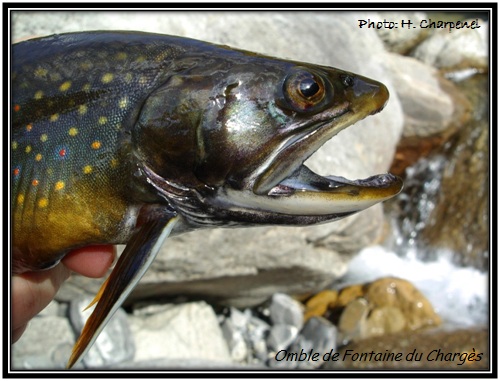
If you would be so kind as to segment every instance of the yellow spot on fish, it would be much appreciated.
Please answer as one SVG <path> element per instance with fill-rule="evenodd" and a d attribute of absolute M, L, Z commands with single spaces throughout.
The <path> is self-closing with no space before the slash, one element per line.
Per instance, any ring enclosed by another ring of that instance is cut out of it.
<path fill-rule="evenodd" d="M 71 81 L 67 81 L 63 83 L 62 83 L 59 88 L 60 91 L 63 92 L 68 91 L 71 86 Z"/>
<path fill-rule="evenodd" d="M 140 76 L 139 80 L 139 84 L 142 85 L 147 85 L 148 83 L 148 78 L 144 76 Z"/>
<path fill-rule="evenodd" d="M 95 149 L 99 149 L 101 146 L 101 142 L 99 141 L 94 141 L 91 145 L 92 148 Z"/>
<path fill-rule="evenodd" d="M 88 109 L 86 105 L 80 105 L 78 109 L 78 113 L 81 115 L 87 114 L 86 113 Z"/>
<path fill-rule="evenodd" d="M 40 137 L 40 141 L 42 142 L 46 142 L 48 139 L 48 138 L 47 134 L 42 134 Z"/>
<path fill-rule="evenodd" d="M 91 69 L 93 65 L 92 64 L 91 62 L 87 61 L 86 61 L 82 63 L 81 62 L 80 66 L 83 70 L 87 70 Z"/>
<path fill-rule="evenodd" d="M 26 127 L 26 131 L 28 131 L 28 132 L 32 130 L 32 124 L 28 124 Z"/>
<path fill-rule="evenodd" d="M 65 187 L 65 183 L 63 181 L 59 181 L 55 184 L 54 188 L 56 191 L 60 191 L 61 190 Z"/>
<path fill-rule="evenodd" d="M 118 160 L 116 158 L 112 158 L 114 159 L 111 159 L 110 164 L 112 168 L 116 168 L 118 165 Z"/>
<path fill-rule="evenodd" d="M 19 204 L 23 204 L 25 198 L 23 194 L 19 194 L 17 197 L 17 203 Z"/>
<path fill-rule="evenodd" d="M 40 153 L 36 155 L 35 158 L 36 161 L 40 161 L 42 159 L 42 155 Z"/>
<path fill-rule="evenodd" d="M 107 73 L 102 76 L 101 81 L 102 83 L 107 84 L 111 82 L 113 80 L 114 76 L 112 73 Z"/>
<path fill-rule="evenodd" d="M 89 83 L 85 84 L 82 88 L 83 91 L 88 92 L 91 90 L 91 85 L 92 84 Z"/>
<path fill-rule="evenodd" d="M 116 59 L 119 60 L 125 60 L 127 57 L 127 53 L 123 52 L 119 52 L 118 54 L 117 52 Z"/>
<path fill-rule="evenodd" d="M 38 77 L 42 77 L 46 76 L 48 72 L 47 69 L 43 68 L 37 68 L 34 72 L 35 76 Z"/>
<path fill-rule="evenodd" d="M 133 75 L 132 74 L 128 72 L 127 74 L 126 72 L 124 79 L 127 84 L 128 84 L 132 81 L 133 77 Z"/>
<path fill-rule="evenodd" d="M 46 198 L 42 198 L 38 201 L 38 205 L 40 208 L 44 208 L 47 207 L 48 203 L 48 199 Z"/>
<path fill-rule="evenodd" d="M 59 118 L 59 114 L 56 113 L 56 114 L 51 115 L 50 117 L 50 121 L 52 122 L 56 122 Z"/>
<path fill-rule="evenodd" d="M 99 125 L 103 125 L 107 123 L 108 119 L 108 118 L 104 116 L 100 116 L 102 117 L 99 117 L 98 122 Z"/>
<path fill-rule="evenodd" d="M 43 91 L 39 90 L 40 91 L 35 92 L 34 97 L 35 100 L 39 100 L 43 98 Z"/>
<path fill-rule="evenodd" d="M 119 108 L 123 109 L 127 107 L 128 103 L 128 97 L 126 96 L 122 98 L 119 101 Z"/>
<path fill-rule="evenodd" d="M 12 149 L 15 150 L 18 148 L 18 143 L 16 141 L 12 141 Z"/>
<path fill-rule="evenodd" d="M 93 169 L 92 166 L 88 165 L 86 165 L 83 169 L 83 173 L 85 174 L 89 174 L 91 173 Z"/>
<path fill-rule="evenodd" d="M 78 133 L 78 131 L 76 127 L 71 127 L 68 132 L 69 135 L 72 136 L 76 136 Z"/>
<path fill-rule="evenodd" d="M 145 61 L 146 59 L 146 57 L 144 56 L 140 56 L 136 59 L 136 63 L 141 63 Z"/>
<path fill-rule="evenodd" d="M 26 145 L 25 151 L 26 153 L 30 153 L 32 149 L 32 148 L 29 144 L 27 147 Z"/>

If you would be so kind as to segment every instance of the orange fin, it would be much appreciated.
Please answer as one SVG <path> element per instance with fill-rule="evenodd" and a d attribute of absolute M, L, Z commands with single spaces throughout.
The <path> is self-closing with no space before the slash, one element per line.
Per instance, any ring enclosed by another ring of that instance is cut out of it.
<path fill-rule="evenodd" d="M 104 283 L 89 307 L 97 303 L 96 307 L 87 321 L 73 349 L 67 368 L 73 367 L 87 352 L 109 320 L 134 288 L 149 267 L 156 256 L 163 242 L 168 236 L 177 222 L 179 218 L 170 214 L 161 216 L 152 221 L 146 221 L 132 237 L 111 273 Z"/>
<path fill-rule="evenodd" d="M 94 298 L 89 305 L 85 308 L 82 310 L 84 311 L 88 310 L 90 308 L 99 301 L 102 296 L 103 293 L 109 280 L 109 276 L 103 283 Z"/>

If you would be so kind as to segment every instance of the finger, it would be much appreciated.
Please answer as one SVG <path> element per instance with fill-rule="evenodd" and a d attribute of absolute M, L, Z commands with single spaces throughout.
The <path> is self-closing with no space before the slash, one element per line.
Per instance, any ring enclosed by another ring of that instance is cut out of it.
<path fill-rule="evenodd" d="M 54 297 L 61 284 L 69 277 L 70 271 L 64 266 L 60 264 L 51 269 L 43 271 L 26 273 L 12 277 L 12 323 L 13 341 L 17 340 L 20 336 L 29 320 L 31 319 L 47 306 Z"/>
<path fill-rule="evenodd" d="M 27 328 L 27 324 L 25 324 L 15 329 L 13 329 L 12 334 L 12 341 L 13 343 L 17 342 Z"/>
<path fill-rule="evenodd" d="M 116 256 L 116 248 L 111 245 L 96 245 L 74 250 L 66 256 L 62 261 L 67 268 L 84 276 L 94 278 L 99 278 L 104 276 L 114 261 Z"/>

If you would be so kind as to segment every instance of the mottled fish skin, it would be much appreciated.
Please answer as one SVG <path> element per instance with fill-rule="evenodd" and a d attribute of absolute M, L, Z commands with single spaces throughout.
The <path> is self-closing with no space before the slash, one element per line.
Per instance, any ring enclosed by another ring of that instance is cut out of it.
<path fill-rule="evenodd" d="M 12 270 L 14 274 L 45 269 L 55 264 L 71 249 L 88 245 L 127 243 L 125 250 L 94 300 L 96 306 L 76 344 L 67 366 L 72 366 L 83 357 L 111 317 L 151 264 L 167 236 L 201 228 L 219 226 L 247 226 L 269 224 L 306 225 L 332 221 L 360 211 L 397 194 L 402 189 L 402 180 L 388 173 L 354 181 L 334 176 L 319 176 L 302 163 L 328 140 L 346 127 L 383 109 L 390 94 L 383 84 L 339 69 L 278 59 L 185 38 L 134 32 L 85 32 L 51 36 L 27 41 L 12 46 L 11 206 L 12 214 Z"/>
<path fill-rule="evenodd" d="M 141 106 L 151 91 L 163 80 L 171 60 L 183 50 L 174 44 L 165 44 L 164 37 L 133 33 L 109 34 L 85 33 L 30 40 L 13 46 L 12 93 L 12 196 L 13 246 L 15 251 L 13 269 L 15 273 L 48 267 L 72 248 L 88 244 L 125 242 L 135 224 L 134 210 L 140 199 L 130 186 L 134 169 L 129 159 L 130 130 L 137 118 Z"/>

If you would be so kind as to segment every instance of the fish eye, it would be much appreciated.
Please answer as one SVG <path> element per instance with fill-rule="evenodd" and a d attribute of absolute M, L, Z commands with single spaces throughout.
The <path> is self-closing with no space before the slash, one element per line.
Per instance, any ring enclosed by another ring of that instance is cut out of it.
<path fill-rule="evenodd" d="M 316 110 L 317 105 L 322 105 L 326 95 L 325 83 L 320 76 L 306 70 L 296 70 L 287 76 L 284 81 L 283 90 L 285 98 L 288 104 L 294 111 L 301 112 L 310 112 Z"/>
<path fill-rule="evenodd" d="M 310 78 L 306 78 L 299 84 L 301 94 L 306 98 L 311 98 L 321 90 L 319 85 L 318 84 L 315 80 Z"/>

